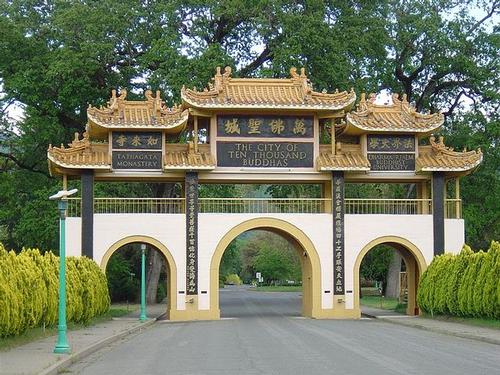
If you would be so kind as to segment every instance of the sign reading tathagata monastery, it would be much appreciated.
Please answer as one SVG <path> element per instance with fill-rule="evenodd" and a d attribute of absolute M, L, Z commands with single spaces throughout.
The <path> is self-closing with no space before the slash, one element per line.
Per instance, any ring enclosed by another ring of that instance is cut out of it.
<path fill-rule="evenodd" d="M 113 169 L 135 169 L 158 170 L 162 168 L 162 134 L 159 132 L 112 132 L 112 165 Z"/>
<path fill-rule="evenodd" d="M 313 168 L 314 150 L 312 139 L 314 134 L 313 125 L 313 116 L 259 116 L 225 115 L 217 117 L 217 137 L 244 138 L 266 138 L 266 140 L 258 141 L 217 141 L 217 163 L 219 167 L 297 168 Z M 283 141 L 291 138 L 299 141 Z M 273 139 L 284 139 L 276 143 Z"/>
<path fill-rule="evenodd" d="M 367 157 L 370 162 L 372 171 L 415 171 L 415 137 L 412 135 L 367 135 Z"/>

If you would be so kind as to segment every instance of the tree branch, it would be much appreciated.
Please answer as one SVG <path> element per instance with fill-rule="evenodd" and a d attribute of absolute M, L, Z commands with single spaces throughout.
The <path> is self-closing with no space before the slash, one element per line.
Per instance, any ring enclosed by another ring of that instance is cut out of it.
<path fill-rule="evenodd" d="M 32 172 L 42 174 L 47 177 L 51 177 L 50 176 L 47 172 L 35 168 L 35 166 L 26 164 L 14 156 L 10 154 L 2 152 L 0 152 L 0 157 L 4 158 L 11 161 L 15 163 L 19 168 L 28 170 Z"/>
<path fill-rule="evenodd" d="M 245 77 L 249 75 L 249 74 L 253 72 L 261 66 L 267 61 L 272 59 L 272 53 L 269 47 L 269 46 L 266 45 L 265 49 L 262 51 L 260 55 L 256 57 L 253 61 L 241 69 L 239 73 L 240 77 Z"/>
<path fill-rule="evenodd" d="M 446 112 L 443 112 L 443 115 L 446 117 L 452 116 L 453 112 L 460 103 L 461 96 L 462 97 L 465 93 L 464 89 L 463 91 L 462 89 L 461 91 L 456 97 L 453 103 L 448 109 Z"/>
<path fill-rule="evenodd" d="M 494 1 L 489 12 L 481 19 L 476 22 L 467 32 L 467 34 L 469 34 L 473 32 L 478 28 L 486 21 L 491 18 L 500 7 L 500 1 L 496 0 L 498 1 Z"/>

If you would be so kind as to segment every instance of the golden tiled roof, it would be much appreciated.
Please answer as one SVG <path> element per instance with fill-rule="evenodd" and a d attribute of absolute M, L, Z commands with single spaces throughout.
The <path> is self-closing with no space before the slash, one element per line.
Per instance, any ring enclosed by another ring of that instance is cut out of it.
<path fill-rule="evenodd" d="M 68 148 L 61 144 L 61 147 L 53 147 L 49 145 L 48 151 L 49 169 L 52 172 L 52 164 L 65 168 L 86 169 L 110 169 L 111 161 L 108 152 L 107 144 L 91 144 L 89 140 L 88 133 L 84 132 L 83 135 L 83 139 L 79 140 L 79 134 L 75 132 L 75 139 L 70 143 Z"/>
<path fill-rule="evenodd" d="M 112 96 L 106 107 L 97 108 L 90 106 L 87 111 L 89 129 L 92 133 L 93 127 L 100 127 L 110 129 L 152 129 L 165 130 L 172 133 L 178 133 L 184 129 L 188 119 L 188 110 L 182 110 L 180 106 L 176 106 L 172 108 L 168 108 L 161 99 L 159 90 L 156 94 L 155 98 L 150 90 L 145 91 L 146 100 L 142 101 L 132 101 L 126 100 L 127 91 L 123 88 L 119 96 L 116 95 L 116 91 L 112 89 Z"/>
<path fill-rule="evenodd" d="M 183 87 L 181 93 L 184 104 L 190 107 L 215 109 L 283 109 L 318 110 L 341 110 L 349 108 L 354 102 L 356 98 L 354 91 L 329 93 L 324 92 L 320 93 L 314 91 L 302 68 L 299 76 L 295 68 L 290 69 L 291 77 L 287 79 L 247 78 L 231 78 L 231 67 L 226 67 L 223 74 L 218 66 L 216 75 L 213 79 L 214 83 L 202 91 L 193 90 Z"/>
<path fill-rule="evenodd" d="M 418 113 L 408 102 L 405 94 L 400 101 L 398 93 L 392 96 L 393 103 L 390 105 L 381 105 L 375 104 L 376 95 L 372 93 L 367 101 L 365 94 L 361 94 L 360 102 L 356 111 L 348 113 L 346 117 L 347 125 L 344 133 L 359 134 L 369 132 L 393 132 L 416 133 L 429 133 L 440 127 L 444 121 L 444 117 L 441 113 L 427 114 Z"/>
<path fill-rule="evenodd" d="M 195 152 L 193 144 L 189 143 L 188 145 L 169 145 L 167 146 L 164 158 L 164 170 L 210 170 L 215 168 L 215 160 L 211 153 L 208 145 L 198 145 L 198 151 Z M 181 147 L 186 146 L 188 147 Z"/>
<path fill-rule="evenodd" d="M 419 155 L 416 161 L 416 167 L 417 171 L 429 172 L 434 171 L 450 171 L 455 172 L 470 171 L 477 167 L 482 161 L 483 156 L 481 150 L 457 152 L 450 148 L 444 145 L 444 137 L 439 137 L 439 141 L 436 143 L 435 136 L 430 136 L 430 146 L 419 146 Z"/>
<path fill-rule="evenodd" d="M 320 153 L 316 160 L 317 168 L 320 171 L 370 171 L 370 164 L 367 158 L 362 154 L 361 147 L 358 145 L 343 144 L 337 141 L 336 146 L 335 154 L 333 154 L 329 145 L 320 145 Z"/>

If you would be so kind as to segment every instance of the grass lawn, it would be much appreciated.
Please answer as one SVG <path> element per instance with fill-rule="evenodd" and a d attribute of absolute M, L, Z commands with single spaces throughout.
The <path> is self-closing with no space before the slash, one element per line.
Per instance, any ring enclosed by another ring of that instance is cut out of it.
<path fill-rule="evenodd" d="M 382 309 L 387 310 L 392 310 L 401 313 L 406 313 L 406 305 L 400 304 L 397 298 L 390 298 L 379 296 L 369 296 L 365 295 L 360 300 L 360 304 L 365 306 Z"/>
<path fill-rule="evenodd" d="M 465 317 L 461 317 L 441 315 L 436 315 L 432 316 L 424 313 L 420 316 L 427 319 L 441 320 L 447 322 L 458 323 L 475 326 L 483 327 L 487 328 L 500 329 L 500 320 L 494 319 L 485 318 Z"/>
<path fill-rule="evenodd" d="M 57 326 L 53 326 L 51 327 L 38 327 L 30 329 L 19 335 L 0 339 L 0 351 L 5 351 L 15 347 L 23 345 L 33 341 L 56 335 L 57 333 Z M 115 306 L 113 305 L 107 313 L 101 316 L 93 318 L 89 323 L 85 324 L 69 322 L 67 324 L 69 331 L 76 330 L 110 320 L 114 317 L 119 317 L 127 314 L 131 311 L 127 311 L 126 305 L 122 306 L 122 305 Z"/>
<path fill-rule="evenodd" d="M 301 292 L 302 290 L 302 286 L 296 285 L 285 285 L 281 286 L 260 286 L 253 288 L 247 289 L 252 291 L 267 292 Z"/>

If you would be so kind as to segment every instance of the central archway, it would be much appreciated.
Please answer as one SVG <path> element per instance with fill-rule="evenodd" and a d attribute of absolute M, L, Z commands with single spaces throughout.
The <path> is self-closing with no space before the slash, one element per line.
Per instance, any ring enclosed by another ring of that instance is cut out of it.
<path fill-rule="evenodd" d="M 303 288 L 302 311 L 303 316 L 314 318 L 320 316 L 321 308 L 321 269 L 319 256 L 312 242 L 307 235 L 295 226 L 281 219 L 271 218 L 257 218 L 248 220 L 237 225 L 224 235 L 218 244 L 212 257 L 210 268 L 210 309 L 214 314 L 216 319 L 220 318 L 219 295 L 219 269 L 223 254 L 231 242 L 242 233 L 252 230 L 257 229 L 272 231 L 289 238 L 302 250 L 301 262 L 302 270 Z"/>
<path fill-rule="evenodd" d="M 114 253 L 125 245 L 133 243 L 142 243 L 150 245 L 162 253 L 166 260 L 167 272 L 167 284 L 168 288 L 167 295 L 167 319 L 173 318 L 177 309 L 176 304 L 177 284 L 177 271 L 175 261 L 169 250 L 159 241 L 149 236 L 133 235 L 124 238 L 114 243 L 105 253 L 101 261 L 101 269 L 105 272 L 109 260 Z"/>

